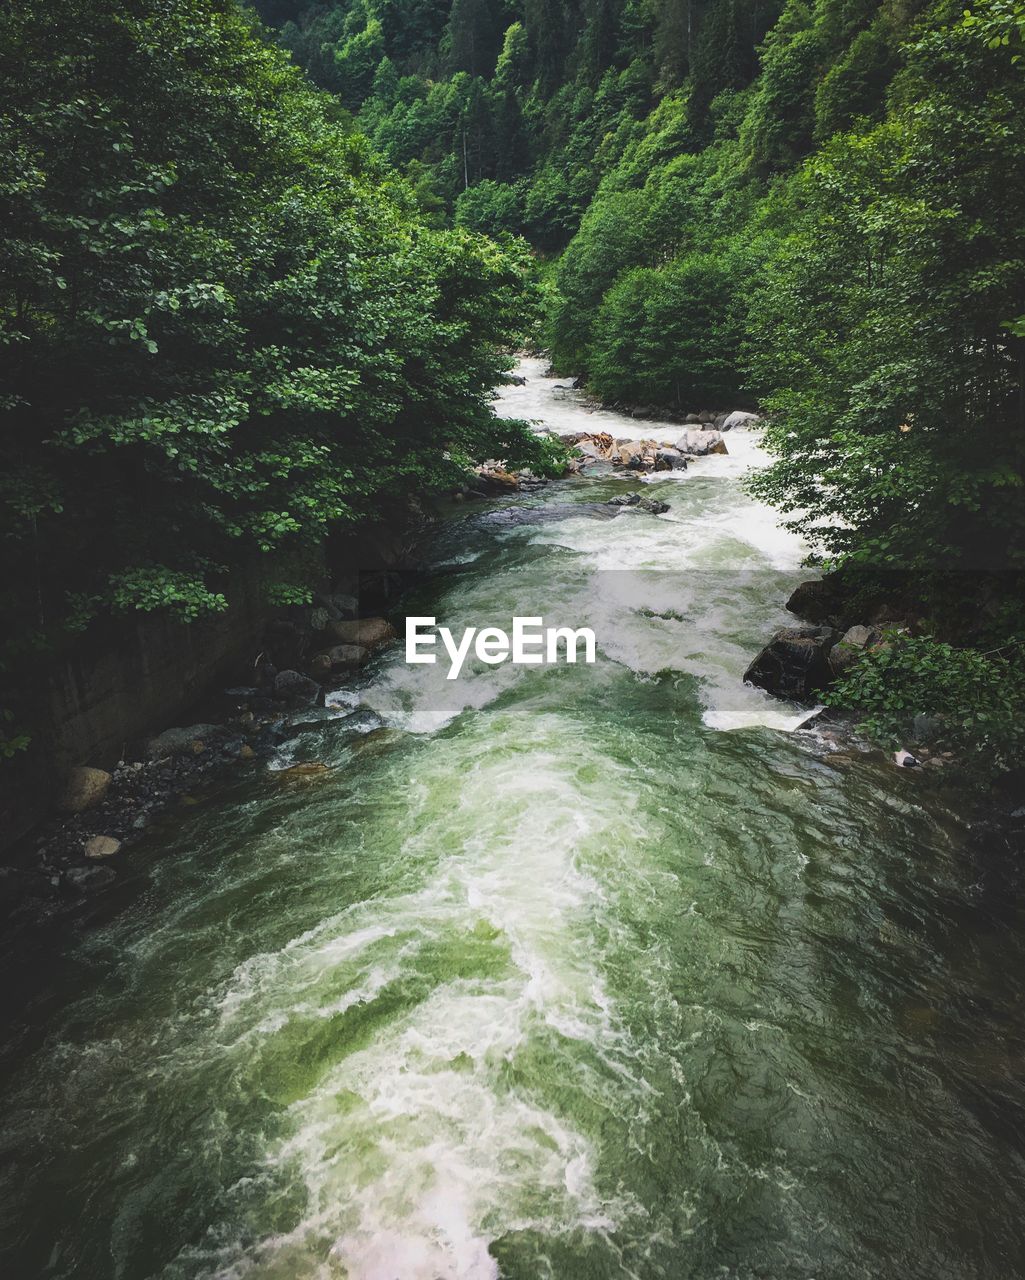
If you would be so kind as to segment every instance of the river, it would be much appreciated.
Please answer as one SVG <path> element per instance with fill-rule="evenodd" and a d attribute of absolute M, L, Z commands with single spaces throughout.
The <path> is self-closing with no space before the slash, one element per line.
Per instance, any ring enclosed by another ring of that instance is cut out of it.
<path fill-rule="evenodd" d="M 124 856 L 141 884 L 131 908 L 68 941 L 4 1060 L 5 1128 L 0 1195 L 8 1277 L 62 1280 L 494 1280 L 704 1280 L 1007 1277 L 1024 1274 L 1022 1130 L 1025 1072 L 1020 989 L 1025 933 L 1018 906 L 988 889 L 968 851 L 964 798 L 938 780 L 826 743 L 800 725 L 806 713 L 741 684 L 743 667 L 784 613 L 804 550 L 740 485 L 760 456 L 754 435 L 730 433 L 729 452 L 645 484 L 671 511 L 512 524 L 493 515 L 500 507 L 602 502 L 629 484 L 607 475 L 561 481 L 536 494 L 451 510 L 429 551 L 435 572 L 415 589 L 411 609 L 452 627 L 509 624 L 514 613 L 596 630 L 596 665 L 469 667 L 456 682 L 390 649 L 273 759 L 178 814 Z M 639 435 L 639 424 L 588 408 L 526 360 L 526 385 L 501 392 L 500 411 L 557 427 Z M 275 772 L 300 760 L 330 766 L 301 785 L 285 785 Z"/>

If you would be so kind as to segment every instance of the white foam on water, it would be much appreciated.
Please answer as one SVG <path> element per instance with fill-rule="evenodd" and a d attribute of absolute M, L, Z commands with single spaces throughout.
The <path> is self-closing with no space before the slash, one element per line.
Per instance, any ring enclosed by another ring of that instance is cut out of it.
<path fill-rule="evenodd" d="M 644 876 L 645 808 L 637 803 L 637 777 L 574 724 L 571 706 L 499 701 L 541 669 L 469 662 L 458 680 L 446 681 L 447 662 L 412 667 L 398 648 L 379 658 L 359 704 L 392 727 L 437 737 L 416 756 L 414 786 L 403 778 L 404 861 L 423 877 L 405 892 L 358 902 L 281 947 L 250 958 L 235 970 L 216 1003 L 219 1043 L 239 1054 L 357 1016 L 370 1028 L 347 1048 L 343 1031 L 329 1064 L 288 1108 L 284 1136 L 268 1141 L 261 1178 L 303 1187 L 305 1207 L 293 1229 L 221 1252 L 215 1276 L 292 1280 L 498 1280 L 493 1242 L 518 1231 L 548 1239 L 592 1232 L 607 1238 L 636 1213 L 629 1197 L 602 1184 L 600 1151 L 563 1102 L 581 1091 L 626 1126 L 643 1125 L 653 1091 L 640 1064 L 653 1047 L 632 1043 L 607 984 L 600 935 L 616 946 L 621 893 L 663 894 L 665 881 Z M 695 677 L 706 723 L 718 729 L 758 724 L 790 729 L 808 714 L 743 685 L 741 676 L 764 629 L 781 621 L 780 574 L 797 567 L 802 549 L 767 511 L 741 493 L 738 476 L 757 456 L 757 441 L 743 432 L 731 457 L 702 459 L 685 478 L 648 481 L 673 504 L 664 518 L 628 512 L 607 523 L 583 518 L 509 530 L 499 541 L 533 543 L 537 556 L 497 558 L 494 573 L 455 578 L 441 604 L 445 626 L 508 625 L 510 601 L 522 617 L 557 610 L 547 623 L 594 627 L 603 657 L 644 678 L 668 670 Z M 501 393 L 502 411 L 536 414 L 561 430 L 590 425 L 628 435 L 614 414 L 585 414 L 573 394 L 554 391 L 534 362 L 523 362 L 530 383 Z M 532 1087 L 530 1063 L 540 1056 L 547 1076 L 564 1064 L 567 1087 L 553 1097 Z M 585 850 L 595 847 L 607 872 L 599 879 L 588 868 Z M 461 716 L 459 735 L 437 734 Z M 630 863 L 618 866 L 617 849 L 631 849 Z M 545 549 L 575 552 L 562 561 Z M 660 972 L 655 953 L 642 962 Z"/>
<path fill-rule="evenodd" d="M 358 707 L 360 699 L 358 691 L 348 688 L 327 690 L 324 700 L 324 706 L 331 709 L 352 710 Z"/>
<path fill-rule="evenodd" d="M 606 572 L 597 579 L 582 618 L 595 627 L 603 651 L 639 674 L 678 669 L 698 678 L 704 723 L 722 731 L 758 725 L 791 732 L 813 713 L 743 683 L 744 670 L 773 629 L 794 621 L 781 607 L 790 587 L 808 574 L 800 568 L 807 549 L 802 539 L 780 525 L 775 511 L 744 493 L 741 481 L 752 470 L 769 462 L 757 431 L 735 430 L 724 435 L 730 454 L 699 458 L 687 472 L 653 474 L 637 478 L 670 504 L 670 511 L 656 518 L 629 509 L 610 522 L 572 519 L 530 530 L 534 543 L 575 551 L 592 571 L 632 570 L 622 574 Z M 650 437 L 673 444 L 688 428 L 673 424 L 640 422 L 609 411 L 587 412 L 578 392 L 552 390 L 558 379 L 545 378 L 542 360 L 522 360 L 517 371 L 528 378 L 525 387 L 504 387 L 497 402 L 500 414 L 529 417 L 558 431 L 603 430 L 614 436 Z M 789 585 L 779 574 L 793 574 Z"/>
<path fill-rule="evenodd" d="M 363 705 L 379 715 L 390 724 L 412 733 L 431 734 L 443 728 L 464 712 L 483 709 L 516 684 L 523 670 L 510 664 L 489 668 L 469 657 L 457 679 L 448 680 L 449 659 L 439 644 L 438 661 L 432 665 L 406 664 L 402 653 L 395 649 L 384 658 L 378 678 L 363 691 Z M 511 618 L 499 616 L 497 620 L 511 626 Z M 488 618 L 471 625 L 486 625 L 493 620 Z M 452 625 L 447 617 L 443 624 Z"/>
<path fill-rule="evenodd" d="M 605 762 L 604 774 L 581 784 L 580 764 L 603 757 L 562 714 L 536 716 L 530 748 L 505 749 L 513 724 L 497 713 L 489 729 L 435 744 L 409 824 L 408 853 L 422 863 L 425 848 L 442 853 L 420 887 L 405 894 L 360 902 L 275 950 L 239 964 L 217 1000 L 218 1040 L 243 1052 L 289 1025 L 340 1016 L 358 1004 L 370 1007 L 405 980 L 423 981 L 439 952 L 471 948 L 473 977 L 445 976 L 411 1006 L 390 1015 L 288 1108 L 288 1135 L 268 1147 L 263 1175 L 273 1182 L 299 1180 L 307 1203 L 295 1228 L 221 1257 L 212 1275 L 238 1277 L 342 1275 L 357 1280 L 493 1280 L 499 1273 L 488 1246 L 511 1231 L 534 1231 L 547 1236 L 611 1231 L 632 1206 L 597 1190 L 598 1152 L 570 1118 L 541 1103 L 515 1065 L 523 1054 L 565 1055 L 564 1040 L 598 1046 L 603 1061 L 616 1063 L 617 1103 L 636 1111 L 628 1096 L 646 1088 L 631 1066 L 638 1052 L 620 1022 L 593 943 L 593 916 L 608 909 L 602 885 L 581 863 L 580 850 L 592 842 L 622 844 L 639 822 L 609 788 L 624 767 Z M 480 951 L 493 961 L 481 972 Z"/>
<path fill-rule="evenodd" d="M 309 1222 L 319 1235 L 334 1234 L 329 1253 L 359 1280 L 435 1280 L 438 1276 L 487 1280 L 499 1273 L 487 1247 L 497 1235 L 527 1227 L 552 1233 L 612 1227 L 612 1219 L 593 1187 L 595 1155 L 584 1137 L 550 1111 L 499 1083 L 501 1065 L 525 1036 L 523 988 L 516 981 L 482 990 L 457 982 L 439 989 L 412 1014 L 374 1039 L 370 1047 L 346 1058 L 311 1095 L 293 1107 L 295 1134 L 270 1156 L 283 1172 L 298 1171 L 307 1185 Z M 356 1100 L 339 1111 L 339 1098 Z"/>

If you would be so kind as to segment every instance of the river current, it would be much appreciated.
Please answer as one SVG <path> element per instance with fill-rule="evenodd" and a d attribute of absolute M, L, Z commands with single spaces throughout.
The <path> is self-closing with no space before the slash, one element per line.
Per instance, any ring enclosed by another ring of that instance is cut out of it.
<path fill-rule="evenodd" d="M 785 612 L 805 548 L 742 490 L 742 475 L 761 458 L 754 434 L 729 432 L 728 453 L 643 482 L 671 510 L 595 519 L 584 507 L 641 485 L 601 474 L 450 512 L 427 554 L 432 565 L 409 608 L 451 627 L 509 624 L 515 613 L 596 630 L 599 660 L 592 666 L 468 666 L 455 682 L 388 649 L 318 719 L 231 785 L 175 816 L 124 855 L 141 886 L 131 908 L 70 941 L 3 1063 L 5 1098 L 0 1200 L 8 1277 L 65 1280 L 863 1280 L 1025 1276 L 1022 1139 L 1025 1063 L 1020 989 L 1025 933 L 1016 903 L 990 891 L 969 851 L 965 798 L 936 778 L 897 769 L 883 757 L 835 749 L 802 724 L 807 712 L 742 685 L 745 665 Z M 502 390 L 499 411 L 554 427 L 673 439 L 681 431 L 594 411 L 524 360 L 525 385 Z M 503 522 L 496 510 L 580 502 L 582 515 L 548 522 Z M 303 760 L 329 766 L 298 784 L 276 775 Z"/>

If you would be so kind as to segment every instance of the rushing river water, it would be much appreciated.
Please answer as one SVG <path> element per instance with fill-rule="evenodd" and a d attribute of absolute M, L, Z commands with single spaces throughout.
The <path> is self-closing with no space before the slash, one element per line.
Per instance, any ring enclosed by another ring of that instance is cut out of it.
<path fill-rule="evenodd" d="M 597 631 L 595 666 L 470 666 L 459 680 L 384 652 L 322 722 L 285 743 L 278 758 L 175 819 L 124 856 L 146 884 L 131 909 L 87 933 L 59 958 L 7 1061 L 2 1225 L 12 1279 L 483 1280 L 712 1280 L 1022 1276 L 1022 919 L 1016 907 L 986 898 L 951 791 L 877 758 L 835 752 L 799 725 L 802 713 L 741 684 L 744 665 L 783 613 L 803 549 L 740 490 L 740 476 L 759 456 L 753 436 L 731 433 L 730 452 L 649 484 L 670 512 L 513 524 L 493 514 L 502 507 L 605 501 L 626 483 L 603 475 L 452 514 L 431 551 L 437 569 L 410 607 L 456 629 L 528 614 Z M 586 408 L 526 361 L 527 386 L 502 392 L 503 413 L 632 436 L 640 425 Z M 285 785 L 274 770 L 304 759 L 331 766 L 302 785 Z"/>

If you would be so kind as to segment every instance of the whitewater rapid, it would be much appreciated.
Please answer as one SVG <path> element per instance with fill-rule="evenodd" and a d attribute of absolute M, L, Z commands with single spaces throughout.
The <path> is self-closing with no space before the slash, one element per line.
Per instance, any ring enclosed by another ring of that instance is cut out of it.
<path fill-rule="evenodd" d="M 954 1276 L 970 1247 L 979 1280 L 1006 1280 L 1017 1231 L 1015 1178 L 1001 1174 L 1000 1140 L 965 1103 L 966 1080 L 1011 1078 L 1013 1054 L 993 1054 L 979 1026 L 1009 1018 L 1017 997 L 1004 960 L 972 999 L 951 903 L 968 919 L 957 857 L 964 833 L 945 803 L 882 762 L 833 754 L 797 727 L 808 713 L 742 684 L 744 667 L 785 613 L 805 549 L 744 491 L 743 475 L 764 462 L 756 432 L 728 433 L 728 453 L 641 480 L 600 474 L 446 512 L 406 608 L 456 629 L 539 615 L 549 624 L 593 627 L 599 644 L 594 666 L 490 667 L 472 660 L 456 682 L 390 648 L 230 787 L 175 815 L 129 854 L 139 893 L 135 907 L 83 936 L 57 962 L 43 1031 L 26 1033 L 7 1073 L 6 1172 L 0 1173 L 0 1205 L 12 1239 L 9 1274 L 69 1280 L 673 1280 Z M 500 391 L 498 410 L 551 429 L 674 440 L 681 429 L 598 411 L 525 359 L 525 385 Z M 586 509 L 640 483 L 671 506 L 661 517 L 633 510 L 598 521 Z M 496 510 L 580 503 L 581 514 L 553 521 L 495 524 Z M 995 920 L 984 936 L 1015 954 L 1015 921 Z M 954 992 L 964 1007 L 941 1040 L 937 1012 Z M 285 770 L 302 762 L 324 766 L 297 783 Z"/>

